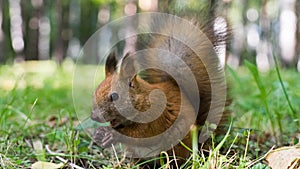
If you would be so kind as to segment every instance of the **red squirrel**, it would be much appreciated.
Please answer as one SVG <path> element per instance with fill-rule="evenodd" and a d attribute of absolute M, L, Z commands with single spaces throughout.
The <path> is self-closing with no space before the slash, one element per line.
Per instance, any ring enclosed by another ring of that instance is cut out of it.
<path fill-rule="evenodd" d="M 110 122 L 110 126 L 106 127 L 99 127 L 94 134 L 94 141 L 102 147 L 108 147 L 119 141 L 115 133 L 134 138 L 149 138 L 163 133 L 172 126 L 180 114 L 181 121 L 178 128 L 180 130 L 180 125 L 191 124 L 182 130 L 189 130 L 192 125 L 203 126 L 208 118 L 212 119 L 216 118 L 222 124 L 226 124 L 229 111 L 222 109 L 230 104 L 226 96 L 226 84 L 220 74 L 222 74 L 218 59 L 216 54 L 218 45 L 226 43 L 227 39 L 222 32 L 217 33 L 211 28 L 212 23 L 201 25 L 197 22 L 185 20 L 182 24 L 190 24 L 191 30 L 177 29 L 176 26 L 180 27 L 180 23 L 174 26 L 167 22 L 159 24 L 158 33 L 153 33 L 146 48 L 148 52 L 140 54 L 147 56 L 141 58 L 139 54 L 133 53 L 127 54 L 119 61 L 113 51 L 106 60 L 105 69 L 105 78 L 99 85 L 94 93 L 93 100 L 93 110 L 91 116 L 93 120 L 101 122 Z M 196 90 L 188 86 L 181 88 L 180 83 L 169 72 L 160 70 L 156 67 L 150 65 L 155 65 L 159 63 L 166 67 L 173 67 L 169 70 L 181 72 L 188 68 L 194 77 L 189 77 L 179 76 L 183 82 L 190 78 L 194 78 L 196 83 Z M 160 111 L 156 118 L 145 123 L 135 121 L 121 114 L 120 111 L 130 114 L 133 109 L 125 106 L 127 105 L 132 106 L 138 112 L 144 112 L 150 109 Z M 179 143 L 166 151 L 172 156 L 174 152 L 177 157 L 189 158 L 190 152 Z M 164 94 L 165 102 L 160 102 L 160 98 L 148 96 L 156 89 Z M 192 146 L 191 138 L 189 133 L 185 133 L 184 137 L 180 141 L 188 147 Z M 121 99 L 125 94 L 115 90 L 124 84 L 128 97 Z M 196 93 L 199 99 L 195 104 L 195 97 L 190 97 L 188 93 Z M 165 105 L 162 110 L 152 105 L 154 103 Z M 175 55 L 185 64 L 179 64 L 178 60 L 169 58 Z M 163 56 L 165 51 L 172 53 L 167 57 Z M 141 70 L 139 69 L 144 66 L 148 66 L 150 68 Z M 208 116 L 210 111 L 214 113 L 213 117 Z M 200 31 L 197 35 L 192 31 Z M 171 34 L 176 36 L 174 37 L 168 36 Z M 217 86 L 217 90 L 212 87 Z"/>

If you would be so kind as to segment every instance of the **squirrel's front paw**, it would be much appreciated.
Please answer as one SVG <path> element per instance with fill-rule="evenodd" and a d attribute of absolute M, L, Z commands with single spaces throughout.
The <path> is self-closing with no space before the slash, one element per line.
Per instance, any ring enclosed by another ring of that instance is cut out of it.
<path fill-rule="evenodd" d="M 111 146 L 111 145 L 115 143 L 115 139 L 114 134 L 115 131 L 110 127 L 100 127 L 96 129 L 93 136 L 93 139 L 96 144 L 103 148 L 107 148 Z"/>

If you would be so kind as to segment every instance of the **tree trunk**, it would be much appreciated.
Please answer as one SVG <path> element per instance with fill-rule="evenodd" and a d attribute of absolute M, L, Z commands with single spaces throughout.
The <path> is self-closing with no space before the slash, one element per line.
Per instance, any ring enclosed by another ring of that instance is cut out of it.
<path fill-rule="evenodd" d="M 4 53 L 0 54 L 0 60 L 3 61 L 9 61 L 7 60 L 13 61 L 13 56 L 14 58 L 15 53 L 12 47 L 12 42 L 10 29 L 11 29 L 10 21 L 9 8 L 9 4 L 7 0 L 3 0 L 1 6 L 2 4 L 2 10 L 3 14 L 2 18 L 3 18 L 2 24 L 3 36 L 3 52 Z"/>
<path fill-rule="evenodd" d="M 295 59 L 296 61 L 296 68 L 298 65 L 298 70 L 300 70 L 300 1 L 298 0 L 296 1 L 295 10 L 297 19 L 296 26 L 296 46 L 295 44 L 296 57 L 295 55 L 296 59 Z"/>
<path fill-rule="evenodd" d="M 24 37 L 25 47 L 24 51 L 25 55 L 25 60 L 38 60 L 38 52 L 39 32 L 39 28 L 40 12 L 39 8 L 36 9 L 31 6 L 32 5 L 28 5 L 29 1 L 25 1 L 21 0 L 21 8 L 23 15 L 22 14 L 24 24 L 25 26 L 24 25 L 25 30 L 24 31 Z"/>
<path fill-rule="evenodd" d="M 3 18 L 2 20 L 3 16 L 2 11 L 3 11 L 2 6 L 3 8 L 3 4 L 2 0 L 0 0 L 0 63 L 3 63 L 4 56 L 4 52 L 3 45 L 4 45 L 3 43 L 4 37 L 3 37 L 4 35 L 2 31 L 2 24 Z"/>
<path fill-rule="evenodd" d="M 57 21 L 57 25 L 58 29 L 55 34 L 57 35 L 55 35 L 54 48 L 53 59 L 57 61 L 60 65 L 61 64 L 66 55 L 68 44 L 70 37 L 71 31 L 70 33 L 69 24 L 69 1 L 65 2 L 61 1 L 57 1 L 56 8 L 56 12 L 58 17 L 56 23 Z"/>

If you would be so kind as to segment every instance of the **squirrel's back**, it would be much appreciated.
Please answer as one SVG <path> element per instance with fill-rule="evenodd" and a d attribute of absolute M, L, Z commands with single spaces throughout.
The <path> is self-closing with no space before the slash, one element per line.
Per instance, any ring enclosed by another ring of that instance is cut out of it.
<path fill-rule="evenodd" d="M 144 61 L 143 59 L 141 64 L 152 65 L 162 64 L 166 67 L 172 67 L 172 70 L 181 73 L 186 69 L 192 70 L 193 77 L 187 76 L 180 76 L 182 81 L 187 81 L 191 78 L 195 78 L 198 88 L 200 99 L 200 104 L 198 105 L 193 104 L 194 97 L 189 97 L 189 93 L 193 92 L 189 85 L 183 86 L 182 89 L 198 111 L 197 124 L 203 125 L 207 117 L 208 112 L 213 109 L 219 109 L 224 101 L 226 107 L 229 103 L 225 97 L 227 89 L 222 66 L 220 64 L 218 56 L 218 48 L 227 44 L 230 33 L 226 27 L 226 23 L 222 25 L 225 27 L 217 32 L 213 30 L 214 20 L 207 21 L 203 23 L 199 23 L 193 19 L 188 20 L 176 18 L 172 18 L 169 20 L 163 20 L 160 18 L 156 18 L 153 22 L 154 27 L 150 29 L 151 34 L 149 43 L 147 45 L 147 49 L 155 49 L 150 51 Z M 141 75 L 150 83 L 155 83 L 165 81 L 176 83 L 170 75 L 163 70 L 159 70 L 155 69 L 142 72 Z M 214 115 L 222 116 L 221 121 L 222 124 L 226 123 L 227 118 L 225 116 L 229 114 L 221 112 Z M 217 107 L 215 106 L 211 107 L 212 97 L 217 98 L 213 100 L 216 106 L 218 102 L 222 103 Z M 178 62 L 175 57 L 185 62 Z M 164 54 L 171 55 L 168 57 L 164 56 Z"/>

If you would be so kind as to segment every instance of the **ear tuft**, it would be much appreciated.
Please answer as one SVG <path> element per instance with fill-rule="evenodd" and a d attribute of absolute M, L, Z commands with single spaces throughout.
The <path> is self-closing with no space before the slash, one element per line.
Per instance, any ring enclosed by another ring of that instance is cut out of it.
<path fill-rule="evenodd" d="M 131 80 L 129 82 L 129 87 L 132 88 L 137 88 L 138 86 L 137 74 L 135 74 Z"/>
<path fill-rule="evenodd" d="M 134 57 L 136 56 L 129 54 L 131 53 L 127 53 L 122 59 L 121 61 L 120 70 L 119 74 L 121 79 L 127 79 L 127 78 L 131 79 L 137 72 L 136 73 L 137 69 L 137 66 L 135 62 L 135 58 Z"/>
<path fill-rule="evenodd" d="M 105 69 L 105 73 L 106 77 L 112 75 L 116 69 L 118 60 L 117 61 L 116 52 L 114 51 L 112 51 L 109 55 L 106 60 Z"/>

